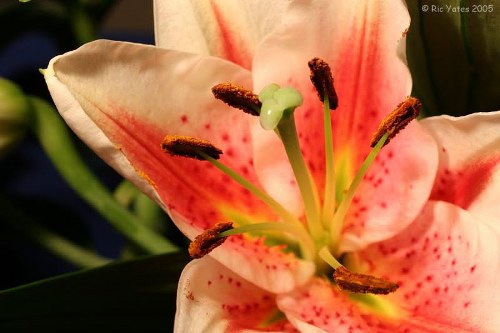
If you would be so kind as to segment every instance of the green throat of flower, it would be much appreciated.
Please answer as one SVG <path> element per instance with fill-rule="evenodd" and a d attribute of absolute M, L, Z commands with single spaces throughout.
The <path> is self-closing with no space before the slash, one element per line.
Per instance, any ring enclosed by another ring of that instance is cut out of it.
<path fill-rule="evenodd" d="M 303 102 L 301 94 L 293 88 L 271 84 L 264 88 L 258 96 L 246 89 L 229 83 L 218 84 L 212 88 L 213 95 L 218 99 L 253 116 L 259 116 L 262 129 L 274 131 L 283 144 L 300 191 L 305 211 L 303 219 L 297 217 L 264 191 L 218 160 L 223 152 L 207 141 L 191 137 L 167 135 L 162 144 L 162 149 L 171 155 L 187 157 L 207 161 L 241 185 L 261 200 L 280 217 L 280 221 L 253 221 L 248 224 L 235 226 L 230 222 L 221 222 L 197 237 L 192 243 L 189 250 L 193 258 L 201 257 L 223 243 L 228 236 L 240 234 L 282 235 L 282 238 L 298 245 L 300 257 L 316 263 L 318 276 L 334 270 L 332 279 L 341 289 L 359 293 L 385 294 L 395 291 L 398 287 L 395 283 L 372 276 L 350 272 L 340 262 L 339 244 L 345 218 L 356 191 L 367 171 L 383 147 L 402 129 L 412 120 L 416 118 L 421 106 L 417 99 L 409 97 L 396 108 L 380 125 L 371 142 L 371 150 L 355 175 L 347 191 L 341 198 L 336 193 L 336 184 L 331 119 L 330 111 L 336 109 L 338 103 L 330 68 L 327 63 L 317 57 L 308 62 L 311 73 L 311 80 L 323 105 L 326 171 L 324 189 L 318 189 L 302 155 L 295 123 L 294 112 Z M 318 192 L 322 191 L 322 201 Z"/>

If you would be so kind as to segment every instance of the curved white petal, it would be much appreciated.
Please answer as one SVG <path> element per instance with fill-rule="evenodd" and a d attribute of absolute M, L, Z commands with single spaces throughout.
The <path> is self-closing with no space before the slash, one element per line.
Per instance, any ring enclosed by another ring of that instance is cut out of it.
<path fill-rule="evenodd" d="M 308 164 L 314 167 L 313 174 L 320 186 L 324 180 L 320 177 L 324 161 L 322 106 L 309 79 L 308 61 L 315 57 L 320 57 L 330 64 L 339 100 L 339 108 L 331 113 L 336 158 L 340 159 L 350 152 L 351 163 L 358 167 L 367 152 L 372 135 L 381 119 L 410 94 L 411 80 L 408 69 L 398 56 L 396 51 L 403 32 L 409 26 L 409 15 L 403 2 L 399 0 L 379 1 L 293 1 L 286 13 L 288 19 L 263 41 L 256 52 L 253 72 L 255 92 L 259 92 L 262 88 L 271 83 L 296 87 L 303 95 L 305 103 L 294 112 L 303 150 Z M 284 174 L 282 188 L 290 189 L 289 172 L 283 164 L 286 159 L 284 153 L 273 154 L 273 158 L 268 158 L 266 149 L 258 149 L 256 153 L 255 163 L 268 172 L 260 176 L 263 184 L 267 183 L 267 177 L 275 164 L 277 171 Z M 253 136 L 257 147 L 280 147 L 273 132 L 264 133 L 254 125 Z"/>
<path fill-rule="evenodd" d="M 263 41 L 256 52 L 253 72 L 254 76 L 254 87 L 257 92 L 266 85 L 273 83 L 299 88 L 304 98 L 304 104 L 294 112 L 303 155 L 320 191 L 325 187 L 325 164 L 323 124 L 323 108 L 309 79 L 308 61 L 314 57 L 321 57 L 330 64 L 340 105 L 332 114 L 332 124 L 337 180 L 347 186 L 339 191 L 346 190 L 368 152 L 372 135 L 381 120 L 405 99 L 411 88 L 411 80 L 408 69 L 402 59 L 404 55 L 398 53 L 398 46 L 409 23 L 409 16 L 404 2 L 397 0 L 376 1 L 293 1 L 286 13 L 288 19 Z M 416 123 L 406 129 L 384 149 L 356 193 L 356 200 L 346 219 L 345 237 L 341 246 L 343 250 L 356 250 L 371 242 L 391 237 L 412 222 L 424 204 L 431 190 L 437 164 L 437 150 L 432 138 Z M 266 189 L 298 214 L 303 212 L 300 196 L 289 164 L 284 149 L 274 133 L 264 131 L 254 122 L 252 133 L 254 139 L 255 163 L 259 178 Z"/>
<path fill-rule="evenodd" d="M 341 291 L 330 282 L 319 278 L 306 285 L 287 294 L 277 296 L 277 305 L 285 314 L 290 322 L 302 332 L 369 333 L 446 333 L 450 332 L 463 333 L 472 332 L 463 329 L 456 325 L 446 325 L 437 320 L 430 320 L 415 315 L 395 312 L 391 314 L 384 312 L 384 308 L 378 307 L 379 313 L 375 312 L 370 306 L 356 301 L 346 293 Z M 379 301 L 374 297 L 371 304 L 376 305 Z M 370 295 L 365 299 L 370 300 Z"/>
<path fill-rule="evenodd" d="M 439 146 L 439 170 L 431 197 L 435 200 L 443 200 L 455 204 L 477 216 L 481 216 L 487 221 L 496 221 L 495 228 L 500 228 L 498 221 L 500 214 L 499 194 L 500 190 L 500 111 L 487 113 L 477 113 L 462 117 L 439 116 L 428 118 L 422 121 L 423 125 L 435 139 Z"/>
<path fill-rule="evenodd" d="M 263 37 L 273 30 L 276 25 L 287 18 L 283 15 L 284 9 L 288 3 L 282 0 L 255 0 L 251 1 L 233 0 L 155 0 L 154 4 L 155 24 L 155 33 L 156 43 L 159 47 L 207 55 L 212 55 L 224 58 L 236 63 L 246 68 L 251 68 L 254 50 Z"/>
<path fill-rule="evenodd" d="M 434 140 L 423 128 L 419 123 L 415 122 L 406 128 L 384 148 L 366 174 L 357 191 L 346 216 L 341 244 L 341 251 L 353 251 L 358 250 L 369 244 L 389 238 L 403 230 L 414 221 L 427 201 L 431 192 L 438 164 L 437 146 Z"/>
<path fill-rule="evenodd" d="M 144 178 L 139 175 L 128 160 L 110 140 L 102 129 L 83 111 L 81 106 L 69 88 L 58 79 L 52 66 L 63 55 L 53 59 L 44 73 L 46 83 L 50 91 L 51 95 L 58 110 L 68 124 L 78 136 L 102 158 L 116 170 L 120 170 L 121 175 L 129 180 L 137 186 L 145 193 L 164 206 L 158 194 L 152 185 Z"/>
<path fill-rule="evenodd" d="M 248 118 L 243 114 L 226 106 L 212 96 L 211 87 L 227 79 L 244 86 L 252 85 L 249 73 L 242 68 L 220 59 L 165 50 L 150 46 L 106 41 L 97 41 L 88 44 L 75 51 L 53 59 L 45 74 L 48 86 L 60 112 L 72 129 L 107 162 L 158 201 L 167 210 L 175 211 L 184 217 L 189 225 L 204 228 L 218 222 L 222 218 L 220 208 L 225 205 L 249 214 L 265 214 L 267 208 L 257 199 L 207 163 L 184 158 L 167 156 L 160 146 L 166 134 L 187 135 L 205 139 L 224 150 L 223 163 L 242 173 L 252 181 L 256 182 L 252 163 Z M 188 226 L 179 226 L 182 230 Z"/>
<path fill-rule="evenodd" d="M 239 214 L 268 221 L 275 217 L 261 201 L 206 162 L 168 156 L 160 147 L 164 134 L 186 134 L 207 139 L 225 151 L 221 161 L 237 171 L 246 170 L 245 176 L 257 184 L 252 163 L 247 115 L 230 109 L 211 95 L 210 88 L 227 77 L 241 84 L 248 84 L 249 77 L 245 70 L 220 59 L 132 44 L 103 41 L 98 41 L 84 46 L 78 50 L 53 60 L 46 73 L 47 82 L 61 114 L 77 134 L 106 161 L 162 204 L 182 232 L 192 239 L 204 229 L 226 218 L 225 212 L 228 208 Z M 269 250 L 264 244 L 247 239 L 236 242 L 237 237 L 230 237 L 228 249 L 214 255 L 219 261 L 264 289 L 276 292 L 288 291 L 305 282 L 314 272 L 314 264 L 303 262 L 290 255 L 285 255 L 279 250 Z"/>
<path fill-rule="evenodd" d="M 246 281 L 233 271 L 228 269 L 209 257 L 205 258 L 193 261 L 186 266 L 181 275 L 178 287 L 177 300 L 177 308 L 174 331 L 181 333 L 216 332 L 290 332 L 294 329 L 284 320 L 265 327 L 264 323 L 276 313 L 275 295 L 265 291 Z"/>

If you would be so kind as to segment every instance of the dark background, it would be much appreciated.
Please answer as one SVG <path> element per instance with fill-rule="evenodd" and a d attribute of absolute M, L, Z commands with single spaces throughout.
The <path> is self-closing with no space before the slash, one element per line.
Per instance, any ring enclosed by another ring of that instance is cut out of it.
<path fill-rule="evenodd" d="M 30 216 L 35 217 L 37 221 L 69 238 L 93 247 L 105 257 L 117 258 L 124 241 L 122 236 L 116 232 L 65 183 L 41 149 L 35 138 L 28 133 L 26 137 L 15 150 L 0 160 L 0 192 Z M 63 37 L 71 28 L 61 29 L 62 25 L 53 31 L 45 31 L 45 27 L 54 23 L 33 18 L 33 5 L 45 8 L 52 6 L 52 1 L 35 0 L 31 3 L 23 4 L 15 0 L 0 0 L 0 10 L 13 10 L 15 5 L 17 18 L 9 20 L 0 20 L 0 65 L 0 77 L 6 78 L 18 84 L 26 94 L 39 96 L 51 101 L 39 68 L 45 68 L 52 57 L 77 47 L 79 43 L 61 42 L 62 38 L 70 41 L 71 37 Z M 75 270 L 76 267 L 49 253 L 0 221 L 0 249 L 1 259 L 0 289 L 4 289 L 58 274 Z M 147 1 L 123 0 L 114 2 L 102 18 L 102 24 L 96 22 L 96 36 L 102 38 L 154 44 L 152 3 Z M 83 157 L 88 161 L 88 165 L 110 188 L 114 188 L 121 178 L 75 138 Z"/>

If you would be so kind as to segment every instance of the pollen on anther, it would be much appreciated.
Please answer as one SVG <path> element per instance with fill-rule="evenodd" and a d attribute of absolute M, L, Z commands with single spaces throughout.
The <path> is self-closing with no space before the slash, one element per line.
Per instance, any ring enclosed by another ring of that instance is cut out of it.
<path fill-rule="evenodd" d="M 214 249 L 222 244 L 227 238 L 227 236 L 221 238 L 220 234 L 225 231 L 233 229 L 233 225 L 232 222 L 221 222 L 206 230 L 201 234 L 195 237 L 195 238 L 190 244 L 188 250 L 190 256 L 194 259 L 200 258 L 211 252 Z"/>
<path fill-rule="evenodd" d="M 168 153 L 173 156 L 180 156 L 202 160 L 206 159 L 200 154 L 200 152 L 205 154 L 215 159 L 219 159 L 219 158 L 222 153 L 222 151 L 213 145 L 208 141 L 197 138 L 187 136 L 171 135 L 166 135 L 161 145 L 162 150 Z"/>
<path fill-rule="evenodd" d="M 254 116 L 259 116 L 262 103 L 259 101 L 258 96 L 251 91 L 239 86 L 229 83 L 223 83 L 215 85 L 212 89 L 212 92 L 215 97 L 220 100 L 232 107 L 237 108 L 245 112 Z"/>
<path fill-rule="evenodd" d="M 339 287 L 344 290 L 356 293 L 387 294 L 395 291 L 399 288 L 398 284 L 392 282 L 385 279 L 363 274 L 355 273 L 348 270 L 345 267 L 341 266 L 334 271 L 333 278 Z"/>
<path fill-rule="evenodd" d="M 422 106 L 418 99 L 410 96 L 404 101 L 397 106 L 395 110 L 390 113 L 380 124 L 378 128 L 374 134 L 371 141 L 371 147 L 374 147 L 383 136 L 388 132 L 388 137 L 384 144 L 384 146 L 388 144 L 392 138 L 393 138 L 413 120 L 418 116 Z"/>
<path fill-rule="evenodd" d="M 322 103 L 326 94 L 329 102 L 329 106 L 331 110 L 337 109 L 338 103 L 338 98 L 334 86 L 334 82 L 330 67 L 326 62 L 319 58 L 314 58 L 307 63 L 310 69 L 310 78 L 318 94 L 320 100 Z"/>

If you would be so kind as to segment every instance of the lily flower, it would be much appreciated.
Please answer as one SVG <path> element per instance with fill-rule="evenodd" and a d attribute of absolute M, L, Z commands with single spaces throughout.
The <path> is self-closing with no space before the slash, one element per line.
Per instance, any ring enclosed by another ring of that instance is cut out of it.
<path fill-rule="evenodd" d="M 407 112 L 418 108 L 418 101 L 408 97 L 412 81 L 404 61 L 404 32 L 410 21 L 404 2 L 398 0 L 364 1 L 155 1 L 157 47 L 100 40 L 53 59 L 44 75 L 59 112 L 73 130 L 109 164 L 157 201 L 187 237 L 205 242 L 192 250 L 211 253 L 188 264 L 179 281 L 175 332 L 229 331 L 338 332 L 494 332 L 500 325 L 500 297 L 495 279 L 500 270 L 499 206 L 500 113 L 470 115 L 462 118 L 438 117 L 412 123 L 392 137 L 400 128 L 384 120 L 393 109 Z M 409 115 L 403 112 L 397 125 Z"/>

